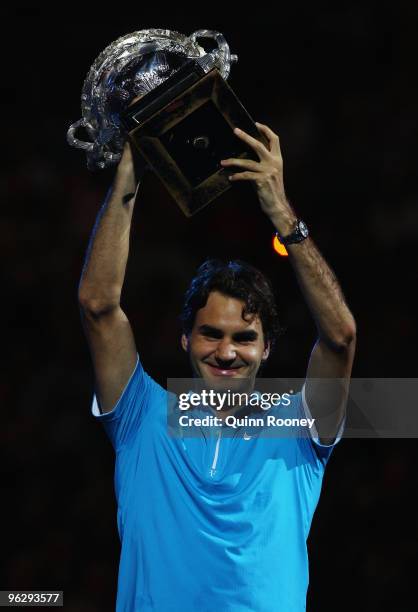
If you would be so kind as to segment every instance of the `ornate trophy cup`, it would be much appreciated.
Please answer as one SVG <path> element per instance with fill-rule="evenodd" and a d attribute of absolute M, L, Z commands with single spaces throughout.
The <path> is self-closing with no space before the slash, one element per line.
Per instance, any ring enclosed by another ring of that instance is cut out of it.
<path fill-rule="evenodd" d="M 230 54 L 229 47 L 221 33 L 201 29 L 189 37 L 171 30 L 152 29 L 138 31 L 120 38 L 108 46 L 94 62 L 83 85 L 81 100 L 82 118 L 70 126 L 67 135 L 68 144 L 86 151 L 88 168 L 103 168 L 118 163 L 127 137 L 149 166 L 159 177 L 186 216 L 191 216 L 232 186 L 225 171 L 220 165 L 220 160 L 229 157 L 254 157 L 254 153 L 233 134 L 233 128 L 239 127 L 257 138 L 261 139 L 255 124 L 226 81 L 229 75 L 231 63 L 236 62 L 238 56 Z M 208 53 L 195 41 L 201 38 L 213 40 L 217 46 Z M 90 140 L 82 141 L 75 136 L 81 128 Z"/>

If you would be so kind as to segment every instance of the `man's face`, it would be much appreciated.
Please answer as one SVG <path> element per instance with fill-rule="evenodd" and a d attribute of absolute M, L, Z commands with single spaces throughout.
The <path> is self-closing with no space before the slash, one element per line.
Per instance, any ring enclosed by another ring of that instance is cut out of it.
<path fill-rule="evenodd" d="M 265 345 L 261 321 L 257 315 L 249 315 L 245 321 L 242 317 L 244 302 L 216 291 L 212 291 L 209 295 L 206 305 L 197 311 L 193 328 L 189 336 L 182 334 L 182 348 L 189 353 L 194 374 L 216 387 L 232 379 L 243 378 L 254 380 L 261 363 L 268 358 L 270 347 Z"/>

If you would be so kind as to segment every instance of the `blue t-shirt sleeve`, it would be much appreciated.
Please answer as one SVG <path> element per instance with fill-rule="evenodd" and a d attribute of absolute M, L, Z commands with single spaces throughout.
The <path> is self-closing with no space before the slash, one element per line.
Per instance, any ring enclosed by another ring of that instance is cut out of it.
<path fill-rule="evenodd" d="M 325 444 L 321 443 L 314 423 L 309 430 L 310 434 L 309 439 L 314 449 L 317 456 L 321 462 L 326 463 L 336 445 L 342 438 L 346 420 L 345 416 L 341 423 L 334 441 L 330 444 Z M 304 385 L 300 394 L 300 405 L 303 415 L 308 419 L 312 419 L 312 416 L 306 400 L 305 391 L 305 385 Z"/>
<path fill-rule="evenodd" d="M 150 409 L 151 399 L 153 393 L 159 386 L 144 370 L 138 355 L 136 365 L 121 395 L 112 410 L 103 414 L 100 412 L 96 395 L 94 394 L 91 408 L 92 414 L 97 420 L 101 421 L 108 436 L 113 446 L 116 451 L 128 444 L 133 435 L 137 434 L 143 420 Z"/>

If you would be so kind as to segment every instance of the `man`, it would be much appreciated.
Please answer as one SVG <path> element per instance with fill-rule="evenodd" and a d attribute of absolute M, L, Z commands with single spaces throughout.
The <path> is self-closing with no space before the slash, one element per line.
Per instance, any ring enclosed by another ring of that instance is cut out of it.
<path fill-rule="evenodd" d="M 96 390 L 92 413 L 102 422 L 116 450 L 116 488 L 121 554 L 116 608 L 119 612 L 155 610 L 163 612 L 176 611 L 297 612 L 305 609 L 308 574 L 306 540 L 319 495 L 326 462 L 342 430 L 349 377 L 351 373 L 355 346 L 356 326 L 335 277 L 297 219 L 286 198 L 283 183 L 283 167 L 278 136 L 265 125 L 256 124 L 268 146 L 239 130 L 234 133 L 256 151 L 259 161 L 233 159 L 221 161 L 224 168 L 237 168 L 230 181 L 248 180 L 254 185 L 261 206 L 286 244 L 290 260 L 317 327 L 318 337 L 309 361 L 304 392 L 292 397 L 291 414 L 315 418 L 316 432 L 302 437 L 222 436 L 226 415 L 237 412 L 236 406 L 217 413 L 222 421 L 211 434 L 193 438 L 169 437 L 167 430 L 167 393 L 142 369 L 130 324 L 119 304 L 128 254 L 130 223 L 138 187 L 130 145 L 126 145 L 111 191 L 99 215 L 89 248 L 79 288 L 79 299 L 94 366 Z M 275 308 L 268 283 L 259 272 L 237 261 L 225 265 L 211 260 L 201 268 L 186 297 L 181 344 L 189 354 L 194 373 L 215 386 L 221 381 L 243 378 L 254 380 L 262 363 L 268 358 L 276 330 Z M 330 389 L 326 379 L 343 381 Z"/>

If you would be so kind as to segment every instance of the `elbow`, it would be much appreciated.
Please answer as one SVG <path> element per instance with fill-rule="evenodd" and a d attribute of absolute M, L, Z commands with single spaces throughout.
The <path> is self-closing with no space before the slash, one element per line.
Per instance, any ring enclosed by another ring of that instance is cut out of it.
<path fill-rule="evenodd" d="M 342 347 L 348 347 L 355 342 L 357 333 L 356 323 L 353 317 L 350 312 L 350 317 L 346 320 L 345 320 L 341 326 L 340 335 L 340 343 Z"/>
<path fill-rule="evenodd" d="M 96 318 L 114 311 L 120 307 L 120 303 L 119 296 L 100 298 L 96 298 L 78 293 L 78 304 L 83 315 L 89 317 Z"/>
<path fill-rule="evenodd" d="M 343 353 L 347 351 L 352 349 L 355 345 L 357 336 L 356 324 L 353 318 L 351 321 L 345 324 L 339 329 L 338 333 L 330 335 L 326 340 L 328 345 L 335 351 L 339 353 Z"/>
<path fill-rule="evenodd" d="M 346 351 L 356 344 L 356 339 L 357 335 L 356 324 L 353 318 L 353 321 L 343 329 L 338 346 L 341 352 Z"/>
<path fill-rule="evenodd" d="M 353 344 L 355 344 L 357 336 L 357 330 L 356 323 L 353 317 L 351 317 L 351 319 L 345 331 L 344 343 L 347 347 Z"/>

